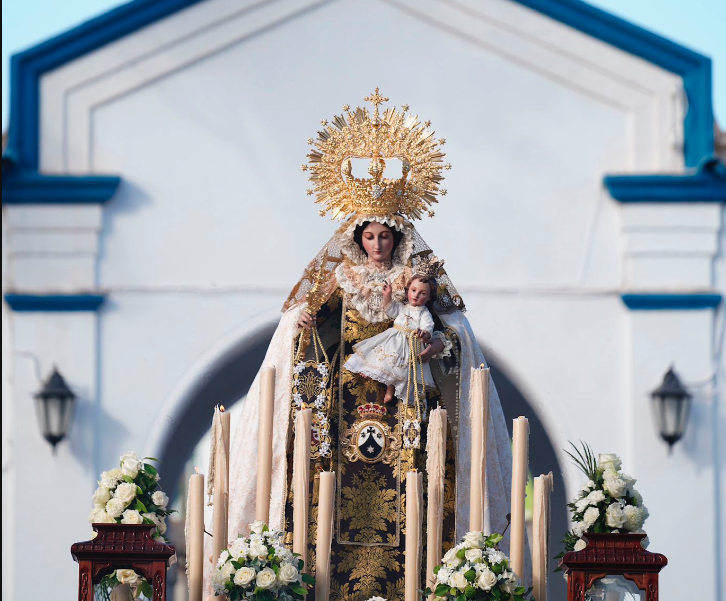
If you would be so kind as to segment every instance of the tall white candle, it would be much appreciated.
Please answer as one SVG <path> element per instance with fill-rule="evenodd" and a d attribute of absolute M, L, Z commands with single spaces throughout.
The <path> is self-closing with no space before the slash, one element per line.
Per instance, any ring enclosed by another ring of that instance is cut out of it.
<path fill-rule="evenodd" d="M 221 407 L 215 413 L 214 419 L 218 420 L 217 426 L 220 440 L 215 446 L 215 465 L 213 530 L 213 545 L 215 561 L 228 544 L 228 509 L 229 487 L 229 464 L 230 442 L 231 414 Z"/>
<path fill-rule="evenodd" d="M 276 370 L 273 366 L 260 369 L 259 424 L 258 447 L 258 463 L 256 509 L 256 519 L 268 524 L 269 520 L 272 468 L 273 420 L 274 407 L 275 379 Z"/>
<path fill-rule="evenodd" d="M 198 467 L 197 472 L 190 477 L 187 511 L 187 561 L 188 571 L 189 601 L 202 601 L 203 591 L 203 565 L 204 543 L 204 475 L 198 472 Z"/>
<path fill-rule="evenodd" d="M 434 589 L 436 577 L 433 573 L 434 567 L 439 564 L 442 556 L 443 530 L 443 512 L 445 481 L 446 438 L 447 412 L 443 409 L 436 409 L 430 412 L 429 419 L 427 453 L 428 500 L 427 509 L 427 550 L 426 585 Z"/>
<path fill-rule="evenodd" d="M 406 479 L 406 524 L 405 547 L 405 601 L 419 601 L 420 576 L 421 520 L 421 514 L 423 479 L 423 474 L 419 472 L 408 472 Z"/>
<path fill-rule="evenodd" d="M 318 512 L 316 558 L 315 583 L 315 601 L 328 601 L 330 588 L 330 558 L 332 539 L 334 498 L 335 490 L 335 472 L 321 472 L 319 480 L 319 497 Z"/>
<path fill-rule="evenodd" d="M 472 444 L 470 474 L 470 531 L 483 531 L 484 504 L 486 480 L 486 459 L 489 405 L 489 385 L 490 369 L 482 367 L 472 370 L 470 394 L 471 402 L 471 417 L 470 421 L 472 430 L 471 438 Z"/>
<path fill-rule="evenodd" d="M 528 469 L 528 450 L 529 428 L 528 420 L 524 417 L 520 416 L 513 421 L 513 462 L 511 504 L 511 532 L 510 555 L 512 569 L 518 576 L 520 583 L 524 583 L 525 510 L 526 485 Z"/>
<path fill-rule="evenodd" d="M 293 485 L 293 552 L 300 554 L 303 561 L 307 566 L 308 533 L 310 496 L 309 488 L 312 409 L 302 409 L 297 412 L 295 427 Z"/>
<path fill-rule="evenodd" d="M 553 486 L 553 476 L 551 471 L 548 475 L 541 475 L 534 479 L 533 528 L 533 594 L 536 601 L 547 601 L 547 583 L 550 529 L 550 497 Z"/>

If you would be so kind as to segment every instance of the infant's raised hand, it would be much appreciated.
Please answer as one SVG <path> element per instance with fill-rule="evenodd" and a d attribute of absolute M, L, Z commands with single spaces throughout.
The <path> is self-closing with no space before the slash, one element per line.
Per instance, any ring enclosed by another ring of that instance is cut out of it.
<path fill-rule="evenodd" d="M 385 281 L 382 287 L 382 292 L 384 300 L 387 303 L 391 300 L 392 296 L 392 287 L 390 283 L 391 282 Z"/>

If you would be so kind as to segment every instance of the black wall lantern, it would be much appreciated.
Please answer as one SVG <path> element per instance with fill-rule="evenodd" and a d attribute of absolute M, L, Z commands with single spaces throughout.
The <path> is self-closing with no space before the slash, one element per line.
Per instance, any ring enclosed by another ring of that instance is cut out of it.
<path fill-rule="evenodd" d="M 38 393 L 35 394 L 36 406 L 36 412 L 40 428 L 45 439 L 52 445 L 54 453 L 57 444 L 67 435 L 73 411 L 76 396 L 69 388 L 55 366 L 53 372 Z"/>
<path fill-rule="evenodd" d="M 669 453 L 676 442 L 683 436 L 689 417 L 692 397 L 684 387 L 671 367 L 666 374 L 661 385 L 651 393 L 653 412 L 660 435 L 669 445 Z"/>

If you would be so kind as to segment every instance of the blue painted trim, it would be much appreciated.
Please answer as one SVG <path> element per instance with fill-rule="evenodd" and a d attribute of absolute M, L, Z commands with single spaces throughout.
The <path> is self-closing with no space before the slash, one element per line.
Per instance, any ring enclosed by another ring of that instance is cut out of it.
<path fill-rule="evenodd" d="M 39 79 L 42 74 L 193 4 L 200 0 L 135 0 L 102 15 L 24 52 L 14 55 L 11 60 L 11 107 L 7 155 L 15 157 L 19 169 L 37 169 L 39 149 Z M 515 0 L 521 4 L 585 33 L 642 58 L 682 77 L 688 101 L 688 110 L 684 124 L 684 158 L 686 166 L 695 167 L 703 157 L 714 153 L 711 60 L 655 34 L 578 0 Z"/>
<path fill-rule="evenodd" d="M 43 295 L 21 294 L 6 294 L 5 299 L 12 310 L 18 312 L 65 312 L 98 311 L 105 299 L 105 295 L 95 295 L 91 294 L 81 295 Z"/>
<path fill-rule="evenodd" d="M 201 0 L 135 0 L 110 11 L 60 35 L 38 45 L 11 58 L 10 93 L 11 109 L 8 136 L 8 147 L 17 160 L 19 169 L 37 169 L 39 149 L 39 82 L 41 75 L 79 57 L 195 3 Z"/>
<path fill-rule="evenodd" d="M 718 307 L 722 300 L 722 295 L 710 293 L 680 294 L 676 293 L 670 294 L 666 293 L 658 294 L 637 293 L 639 294 L 625 294 L 621 295 L 622 300 L 629 309 L 634 310 L 691 310 L 712 309 Z"/>
<path fill-rule="evenodd" d="M 670 203 L 675 202 L 726 202 L 726 167 L 716 159 L 712 159 L 703 163 L 696 173 L 684 175 L 612 175 L 604 177 L 604 183 L 610 194 L 614 199 L 623 203 L 648 202 Z"/>
<path fill-rule="evenodd" d="M 578 0 L 515 0 L 524 5 L 587 34 L 644 59 L 682 77 L 688 102 L 688 110 L 684 124 L 684 156 L 686 167 L 696 167 L 705 156 L 711 155 L 714 151 L 714 135 L 712 97 L 712 67 L 710 59 L 640 27 Z"/>
<path fill-rule="evenodd" d="M 35 172 L 19 172 L 14 171 L 4 174 L 2 184 L 2 198 L 3 204 L 26 204 L 79 203 L 83 204 L 96 203 L 105 203 L 113 196 L 121 180 L 115 176 L 56 176 L 42 175 Z"/>

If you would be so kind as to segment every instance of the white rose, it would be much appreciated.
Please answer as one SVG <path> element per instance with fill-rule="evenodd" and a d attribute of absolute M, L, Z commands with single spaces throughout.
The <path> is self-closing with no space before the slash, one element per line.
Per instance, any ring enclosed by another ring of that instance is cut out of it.
<path fill-rule="evenodd" d="M 497 582 L 497 578 L 495 574 L 491 570 L 487 569 L 482 571 L 477 581 L 477 584 L 479 588 L 485 591 L 490 591 L 494 586 Z"/>
<path fill-rule="evenodd" d="M 619 473 L 616 471 L 611 469 L 608 469 L 604 470 L 602 475 L 603 479 L 610 478 L 615 478 L 619 477 Z"/>
<path fill-rule="evenodd" d="M 605 500 L 605 494 L 600 490 L 594 490 L 588 494 L 587 499 L 590 505 L 596 505 L 601 502 Z"/>
<path fill-rule="evenodd" d="M 606 523 L 609 527 L 614 528 L 621 528 L 625 521 L 625 517 L 622 509 L 618 503 L 613 503 L 606 509 Z"/>
<path fill-rule="evenodd" d="M 589 505 L 591 505 L 590 501 L 588 497 L 586 497 L 579 500 L 575 503 L 576 512 L 580 513 L 584 511 Z"/>
<path fill-rule="evenodd" d="M 256 576 L 256 572 L 253 568 L 247 567 L 241 567 L 236 572 L 233 580 L 234 584 L 244 587 L 252 583 Z"/>
<path fill-rule="evenodd" d="M 574 547 L 574 551 L 580 551 L 586 548 L 587 544 L 581 537 L 575 544 Z"/>
<path fill-rule="evenodd" d="M 109 489 L 103 486 L 99 486 L 94 493 L 92 498 L 95 505 L 100 507 L 104 507 L 111 497 L 111 493 Z"/>
<path fill-rule="evenodd" d="M 130 569 L 118 569 L 115 574 L 118 581 L 122 584 L 126 584 L 131 585 L 135 584 L 139 581 L 139 577 L 134 570 Z"/>
<path fill-rule="evenodd" d="M 596 507 L 589 507 L 585 512 L 583 516 L 583 520 L 585 524 L 586 524 L 588 528 L 595 523 L 600 516 L 600 510 Z"/>
<path fill-rule="evenodd" d="M 271 568 L 267 567 L 262 570 L 257 574 L 256 581 L 257 586 L 263 589 L 268 589 L 272 587 L 275 583 L 276 579 L 276 574 Z"/>
<path fill-rule="evenodd" d="M 122 514 L 126 507 L 126 504 L 119 499 L 114 497 L 110 499 L 106 505 L 106 511 L 111 518 L 118 518 Z"/>
<path fill-rule="evenodd" d="M 483 545 L 483 536 L 482 532 L 475 531 L 473 532 L 468 532 L 464 537 L 463 541 L 466 546 L 470 548 L 481 548 Z"/>
<path fill-rule="evenodd" d="M 278 575 L 278 579 L 281 584 L 290 584 L 299 580 L 299 572 L 293 565 L 289 563 L 284 563 L 280 568 Z"/>
<path fill-rule="evenodd" d="M 443 557 L 442 560 L 443 563 L 450 563 L 459 561 L 456 555 L 458 551 L 457 547 L 453 547 L 447 551 Z"/>
<path fill-rule="evenodd" d="M 133 452 L 129 452 L 121 456 L 120 460 L 121 464 L 121 473 L 134 479 L 138 474 L 140 466 L 140 462 L 138 456 Z"/>
<path fill-rule="evenodd" d="M 620 473 L 619 476 L 625 483 L 626 487 L 626 489 L 630 491 L 633 487 L 637 480 L 628 474 L 622 473 Z"/>
<path fill-rule="evenodd" d="M 167 507 L 169 500 L 168 496 L 161 490 L 156 490 L 152 495 L 152 501 L 158 508 L 164 509 Z"/>
<path fill-rule="evenodd" d="M 619 477 L 614 477 L 612 478 L 605 478 L 604 481 L 603 487 L 612 497 L 616 498 L 620 498 L 626 493 L 627 487 L 626 481 Z"/>
<path fill-rule="evenodd" d="M 121 472 L 119 468 L 115 468 L 106 472 L 102 472 L 100 481 L 98 485 L 109 489 L 113 489 L 116 485 L 122 478 Z"/>
<path fill-rule="evenodd" d="M 621 469 L 621 459 L 615 454 L 599 454 L 598 459 L 598 467 L 603 470 L 610 469 L 617 471 Z"/>
<path fill-rule="evenodd" d="M 630 496 L 631 496 L 636 506 L 640 506 L 644 503 L 643 502 L 642 496 L 637 490 L 633 489 L 630 492 Z"/>
<path fill-rule="evenodd" d="M 262 560 L 266 558 L 268 554 L 268 550 L 266 546 L 259 543 L 255 543 L 250 546 L 249 553 L 249 557 L 256 558 Z"/>
<path fill-rule="evenodd" d="M 143 518 L 138 510 L 134 510 L 128 509 L 123 512 L 123 516 L 121 522 L 123 524 L 143 524 Z"/>
<path fill-rule="evenodd" d="M 478 548 L 473 548 L 475 549 L 470 549 L 466 550 L 465 555 L 466 559 L 470 562 L 474 563 L 481 559 L 483 554 L 482 550 Z"/>
<path fill-rule="evenodd" d="M 115 520 L 107 513 L 103 507 L 94 507 L 89 516 L 89 523 L 115 523 Z"/>
<path fill-rule="evenodd" d="M 578 522 L 574 525 L 572 530 L 575 535 L 575 536 L 579 537 L 588 530 L 588 524 L 586 524 L 583 520 L 582 522 Z"/>
<path fill-rule="evenodd" d="M 463 572 L 459 571 L 453 573 L 449 579 L 450 586 L 458 589 L 462 591 L 466 588 L 469 584 Z"/>
<path fill-rule="evenodd" d="M 136 496 L 137 492 L 136 485 L 131 483 L 123 482 L 117 486 L 113 496 L 123 502 L 127 507 L 131 502 Z"/>
<path fill-rule="evenodd" d="M 581 492 L 586 492 L 594 488 L 595 484 L 592 480 L 588 480 L 583 486 L 581 489 Z"/>
<path fill-rule="evenodd" d="M 252 533 L 258 534 L 262 534 L 264 526 L 265 526 L 265 522 L 264 522 L 260 520 L 256 520 L 250 525 L 250 529 Z"/>

